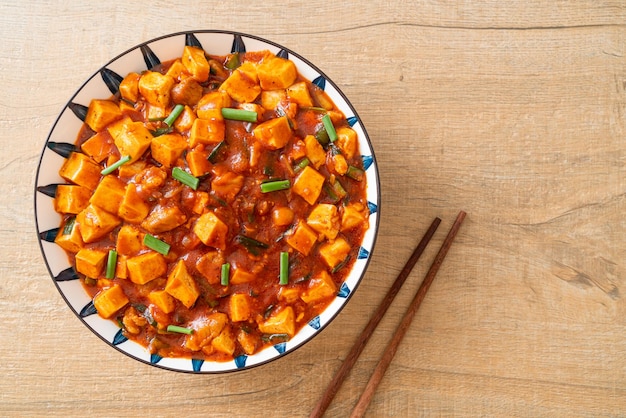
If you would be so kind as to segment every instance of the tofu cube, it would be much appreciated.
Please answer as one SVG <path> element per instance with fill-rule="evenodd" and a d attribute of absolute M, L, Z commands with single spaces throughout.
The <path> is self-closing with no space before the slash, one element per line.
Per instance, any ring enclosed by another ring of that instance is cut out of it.
<path fill-rule="evenodd" d="M 166 134 L 159 136 L 153 138 L 150 146 L 151 150 L 151 154 L 154 159 L 165 167 L 169 168 L 173 166 L 186 148 L 187 148 L 187 140 L 177 133 L 172 133 L 170 134 Z"/>
<path fill-rule="evenodd" d="M 117 148 L 122 156 L 131 156 L 130 164 L 140 158 L 150 145 L 152 140 L 152 135 L 142 122 L 134 122 L 129 118 L 125 118 L 109 126 L 108 130 L 112 137 Z"/>
<path fill-rule="evenodd" d="M 244 62 L 242 65 L 232 72 L 230 76 L 224 81 L 220 87 L 220 90 L 225 92 L 234 100 L 241 103 L 250 103 L 254 101 L 261 92 L 261 87 L 259 86 L 259 82 L 256 65 L 250 62 Z"/>
<path fill-rule="evenodd" d="M 208 160 L 209 152 L 199 151 L 190 151 L 186 153 L 185 159 L 190 170 L 192 175 L 199 177 L 203 176 L 208 173 L 211 169 L 211 164 Z"/>
<path fill-rule="evenodd" d="M 191 335 L 187 336 L 185 342 L 185 347 L 190 350 L 194 351 L 198 351 L 211 342 L 215 338 L 220 335 L 228 322 L 228 318 L 226 314 L 219 312 L 208 314 L 205 318 L 200 317 L 191 324 L 191 326 L 194 331 Z"/>
<path fill-rule="evenodd" d="M 90 190 L 84 187 L 76 185 L 66 185 L 62 184 L 57 186 L 54 202 L 55 210 L 60 213 L 76 214 L 83 210 L 88 205 L 91 194 Z"/>
<path fill-rule="evenodd" d="M 297 77 L 297 70 L 294 62 L 286 59 L 275 56 L 269 56 L 257 65 L 257 72 L 260 85 L 263 90 L 270 90 L 285 89 L 293 84 Z"/>
<path fill-rule="evenodd" d="M 189 74 L 196 80 L 200 82 L 203 82 L 208 80 L 210 68 L 204 52 L 201 48 L 190 46 L 185 46 L 183 52 L 181 60 L 183 65 Z"/>
<path fill-rule="evenodd" d="M 182 113 L 179 116 L 174 123 L 174 127 L 178 132 L 182 133 L 187 131 L 191 129 L 193 125 L 193 123 L 197 117 L 195 112 L 189 106 L 185 106 Z"/>
<path fill-rule="evenodd" d="M 368 223 L 368 219 L 369 211 L 366 206 L 360 203 L 354 203 L 344 206 L 342 210 L 341 221 L 341 231 L 347 231 L 354 228 L 358 226 L 362 226 L 367 227 Z"/>
<path fill-rule="evenodd" d="M 119 285 L 116 284 L 98 293 L 93 299 L 94 305 L 99 315 L 100 316 L 106 319 L 110 318 L 118 311 L 126 305 L 129 301 L 123 290 Z"/>
<path fill-rule="evenodd" d="M 105 130 L 97 133 L 85 141 L 81 146 L 81 150 L 86 154 L 92 158 L 95 162 L 100 163 L 106 159 L 111 153 L 113 149 L 113 143 L 111 138 L 107 131 Z"/>
<path fill-rule="evenodd" d="M 286 116 L 271 119 L 258 125 L 253 131 L 255 138 L 265 146 L 270 149 L 279 149 L 284 147 L 289 141 L 293 135 L 289 122 Z"/>
<path fill-rule="evenodd" d="M 238 194 L 244 185 L 245 177 L 240 174 L 236 174 L 229 171 L 223 174 L 214 176 L 211 182 L 211 188 L 214 193 L 227 202 L 232 202 L 237 194 Z"/>
<path fill-rule="evenodd" d="M 85 123 L 95 132 L 99 132 L 111 123 L 122 117 L 122 113 L 119 107 L 115 102 L 108 100 L 93 99 L 90 103 L 88 109 L 85 119 Z"/>
<path fill-rule="evenodd" d="M 154 71 L 147 71 L 141 75 L 138 84 L 139 91 L 149 104 L 163 108 L 165 108 L 169 105 L 171 96 L 170 92 L 176 81 L 170 76 Z"/>
<path fill-rule="evenodd" d="M 322 270 L 309 281 L 308 288 L 302 293 L 301 298 L 306 304 L 314 304 L 330 297 L 334 297 L 337 292 L 337 286 L 328 272 L 324 270 Z"/>
<path fill-rule="evenodd" d="M 350 245 L 343 237 L 339 237 L 334 241 L 328 242 L 319 247 L 319 252 L 320 256 L 330 269 L 334 269 L 338 264 L 345 260 L 348 255 L 350 251 Z"/>
<path fill-rule="evenodd" d="M 286 91 L 281 89 L 282 90 L 263 90 L 261 93 L 261 104 L 263 108 L 270 110 L 275 110 L 281 102 L 286 102 L 287 98 L 287 94 Z"/>
<path fill-rule="evenodd" d="M 135 227 L 131 225 L 123 225 L 120 229 L 117 235 L 116 246 L 117 252 L 122 255 L 133 256 L 139 253 L 143 247 L 143 237 L 141 232 Z"/>
<path fill-rule="evenodd" d="M 235 285 L 253 282 L 256 276 L 252 273 L 245 270 L 241 268 L 236 268 L 233 272 L 230 279 L 229 283 Z"/>
<path fill-rule="evenodd" d="M 312 205 L 316 202 L 322 190 L 325 179 L 325 177 L 313 168 L 307 165 L 296 178 L 292 186 L 292 191 L 302 197 L 307 202 Z"/>
<path fill-rule="evenodd" d="M 316 138 L 312 135 L 307 135 L 304 139 L 307 159 L 308 158 L 316 170 L 325 163 L 326 157 L 326 152 L 322 146 Z"/>
<path fill-rule="evenodd" d="M 225 327 L 219 335 L 211 341 L 211 344 L 214 349 L 220 352 L 224 353 L 228 355 L 233 355 L 235 348 L 235 341 L 229 328 Z"/>
<path fill-rule="evenodd" d="M 286 88 L 286 92 L 290 100 L 291 101 L 296 103 L 302 107 L 313 107 L 313 102 L 309 91 L 306 82 L 302 81 L 293 84 Z"/>
<path fill-rule="evenodd" d="M 151 251 L 138 256 L 128 258 L 127 262 L 126 262 L 130 280 L 134 283 L 142 285 L 165 275 L 167 271 L 167 264 L 165 258 L 159 253 Z"/>
<path fill-rule="evenodd" d="M 293 248 L 301 253 L 305 256 L 309 254 L 312 248 L 317 241 L 318 236 L 316 232 L 312 229 L 304 222 L 300 221 L 296 226 L 294 230 L 291 234 L 287 234 L 285 237 L 286 242 Z"/>
<path fill-rule="evenodd" d="M 175 308 L 176 303 L 173 297 L 168 293 L 164 290 L 157 290 L 149 293 L 148 298 L 150 302 L 157 306 L 160 310 L 167 314 L 173 312 Z"/>
<path fill-rule="evenodd" d="M 212 144 L 216 144 L 224 140 L 225 134 L 225 124 L 223 120 L 211 119 L 212 120 L 206 119 L 196 118 L 193 123 L 189 135 L 189 144 L 190 148 L 194 148 L 199 144 L 203 144 L 207 145 Z"/>
<path fill-rule="evenodd" d="M 166 74 L 176 80 L 177 80 L 186 75 L 187 71 L 181 60 L 182 59 L 176 59 L 170 66 L 166 72 Z"/>
<path fill-rule="evenodd" d="M 105 210 L 110 213 L 116 214 L 125 194 L 126 184 L 113 175 L 106 175 L 98 185 L 90 199 L 89 202 Z"/>
<path fill-rule="evenodd" d="M 258 327 L 261 332 L 265 334 L 286 334 L 292 338 L 295 334 L 295 315 L 292 306 L 288 306 L 258 324 Z"/>
<path fill-rule="evenodd" d="M 173 103 L 186 105 L 189 106 L 195 106 L 203 95 L 203 88 L 201 84 L 190 76 L 182 79 L 179 83 L 175 84 L 171 90 L 171 99 Z"/>
<path fill-rule="evenodd" d="M 77 252 L 75 257 L 77 273 L 78 272 L 90 278 L 97 278 L 102 274 L 103 268 L 107 258 L 107 252 L 102 250 L 88 249 L 84 248 Z"/>
<path fill-rule="evenodd" d="M 66 180 L 75 184 L 85 187 L 90 190 L 94 190 L 99 182 L 101 177 L 101 170 L 103 169 L 86 155 L 78 152 L 72 152 L 62 166 L 59 172 L 60 176 Z"/>
<path fill-rule="evenodd" d="M 174 268 L 169 275 L 166 283 L 165 290 L 168 294 L 177 299 L 188 308 L 192 307 L 196 301 L 199 295 L 199 290 L 192 276 L 189 274 L 187 269 L 183 260 L 179 260 Z"/>
<path fill-rule="evenodd" d="M 193 228 L 194 232 L 203 243 L 208 246 L 223 250 L 226 248 L 226 239 L 228 232 L 228 226 L 212 212 L 207 212 L 198 218 Z"/>
<path fill-rule="evenodd" d="M 337 207 L 331 204 L 317 204 L 310 213 L 307 219 L 307 224 L 318 233 L 330 240 L 334 240 L 338 235 L 340 227 L 340 220 Z"/>
<path fill-rule="evenodd" d="M 72 253 L 76 253 L 84 247 L 84 243 L 78 227 L 76 223 L 73 220 L 71 226 L 67 225 L 65 222 L 62 227 L 59 231 L 55 239 L 55 243 L 67 251 Z"/>
<path fill-rule="evenodd" d="M 232 107 L 232 101 L 229 95 L 224 91 L 214 91 L 205 94 L 199 101 L 196 106 L 196 112 L 198 117 L 204 119 L 211 119 L 224 120 L 220 110 L 225 107 Z"/>
<path fill-rule="evenodd" d="M 76 220 L 79 226 L 80 233 L 84 243 L 90 243 L 98 240 L 114 230 L 122 221 L 116 216 L 97 206 L 90 204 L 76 216 Z"/>
<path fill-rule="evenodd" d="M 196 265 L 197 271 L 211 284 L 216 284 L 220 283 L 221 277 L 221 267 L 225 260 L 223 256 L 217 251 L 208 251 L 198 258 Z"/>
<path fill-rule="evenodd" d="M 241 329 L 237 335 L 237 340 L 246 354 L 251 355 L 256 352 L 257 344 L 257 338 Z"/>
<path fill-rule="evenodd" d="M 120 94 L 122 98 L 135 103 L 138 99 L 139 93 L 139 89 L 138 85 L 141 75 L 135 72 L 131 72 L 124 78 L 120 84 L 119 89 Z"/>
<path fill-rule="evenodd" d="M 147 217 L 150 211 L 150 205 L 144 201 L 137 191 L 135 183 L 129 183 L 126 188 L 125 193 L 118 209 L 118 216 L 128 222 L 135 223 L 140 223 Z"/>
<path fill-rule="evenodd" d="M 239 322 L 249 320 L 251 312 L 250 303 L 250 296 L 244 293 L 237 293 L 230 296 L 229 305 L 230 317 L 233 322 Z"/>
<path fill-rule="evenodd" d="M 118 254 L 116 267 L 115 274 L 116 277 L 122 279 L 127 279 L 128 277 L 127 261 L 128 257 L 125 255 Z"/>
<path fill-rule="evenodd" d="M 342 152 L 342 153 L 347 159 L 351 159 L 357 154 L 358 150 L 358 140 L 356 132 L 352 129 L 348 127 L 340 127 L 336 129 L 337 139 L 335 143 Z"/>

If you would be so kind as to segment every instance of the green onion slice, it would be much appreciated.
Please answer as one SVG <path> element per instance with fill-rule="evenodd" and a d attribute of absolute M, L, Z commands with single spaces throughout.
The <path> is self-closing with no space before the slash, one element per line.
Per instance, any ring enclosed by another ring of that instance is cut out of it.
<path fill-rule="evenodd" d="M 223 148 L 226 144 L 226 142 L 225 141 L 221 141 L 215 146 L 207 158 L 209 162 L 214 163 L 216 162 L 217 157 L 219 153 Z"/>
<path fill-rule="evenodd" d="M 287 285 L 289 281 L 289 253 L 287 252 L 281 252 L 280 255 L 280 267 L 279 284 L 282 285 Z"/>
<path fill-rule="evenodd" d="M 174 167 L 172 170 L 172 177 L 177 180 L 195 190 L 196 190 L 199 184 L 199 179 L 196 177 L 188 173 L 179 167 Z"/>
<path fill-rule="evenodd" d="M 189 335 L 193 333 L 193 329 L 183 327 L 175 325 L 168 325 L 167 327 L 167 331 L 169 332 L 185 334 Z"/>
<path fill-rule="evenodd" d="M 116 269 L 117 262 L 117 258 L 118 254 L 116 250 L 109 250 L 107 262 L 105 278 L 110 279 L 114 278 Z"/>
<path fill-rule="evenodd" d="M 337 134 L 329 114 L 327 114 L 322 117 L 322 121 L 325 129 L 328 134 L 329 139 L 332 143 L 333 142 L 337 139 Z"/>
<path fill-rule="evenodd" d="M 221 110 L 222 116 L 226 119 L 242 121 L 249 122 L 257 122 L 257 112 L 243 109 L 229 108 L 222 108 Z"/>
<path fill-rule="evenodd" d="M 351 178 L 358 181 L 362 181 L 365 175 L 365 173 L 362 169 L 349 165 L 347 170 L 346 175 Z"/>
<path fill-rule="evenodd" d="M 224 263 L 221 267 L 221 285 L 224 286 L 228 286 L 229 282 L 230 274 L 230 264 L 228 263 Z"/>
<path fill-rule="evenodd" d="M 143 240 L 143 244 L 149 248 L 163 255 L 167 255 L 170 249 L 170 245 L 163 241 L 157 238 L 150 234 L 146 234 Z"/>
<path fill-rule="evenodd" d="M 289 188 L 290 186 L 290 181 L 288 180 L 276 180 L 272 181 L 266 182 L 260 185 L 261 191 L 262 193 L 266 193 L 276 191 L 284 190 Z"/>
<path fill-rule="evenodd" d="M 102 170 L 101 173 L 103 175 L 107 175 L 111 173 L 117 169 L 124 164 L 128 163 L 131 159 L 131 157 L 129 156 L 124 156 L 119 160 L 107 167 Z"/>
<path fill-rule="evenodd" d="M 173 109 L 169 116 L 162 121 L 169 127 L 171 127 L 175 121 L 180 115 L 184 109 L 184 105 L 180 104 L 177 104 Z"/>
<path fill-rule="evenodd" d="M 70 235 L 72 232 L 75 224 L 76 218 L 77 217 L 73 216 L 69 218 L 68 218 L 63 228 L 62 233 L 64 235 Z"/>
<path fill-rule="evenodd" d="M 310 164 L 310 160 L 306 157 L 303 157 L 294 167 L 294 171 L 298 172 L 299 171 L 303 169 Z"/>

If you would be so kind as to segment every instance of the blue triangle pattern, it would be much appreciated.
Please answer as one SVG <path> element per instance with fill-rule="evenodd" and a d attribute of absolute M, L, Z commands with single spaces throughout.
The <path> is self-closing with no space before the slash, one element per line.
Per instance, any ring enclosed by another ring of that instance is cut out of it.
<path fill-rule="evenodd" d="M 279 354 L 284 354 L 286 350 L 286 344 L 287 343 L 284 342 L 274 345 L 274 347 Z"/>
<path fill-rule="evenodd" d="M 347 298 L 349 295 L 351 291 L 349 287 L 348 287 L 346 283 L 343 283 L 337 295 L 339 297 L 343 298 Z"/>
<path fill-rule="evenodd" d="M 203 49 L 202 45 L 201 44 L 197 38 L 193 33 L 187 33 L 185 37 L 185 45 L 195 47 L 199 47 L 197 48 Z"/>
<path fill-rule="evenodd" d="M 281 49 L 276 55 L 278 57 L 286 59 L 289 59 L 289 54 L 285 49 Z"/>
<path fill-rule="evenodd" d="M 162 360 L 163 357 L 157 354 L 151 354 L 150 359 L 150 363 L 155 364 Z"/>
<path fill-rule="evenodd" d="M 368 207 L 370 214 L 374 214 L 376 213 L 378 209 L 376 204 L 368 201 Z"/>
<path fill-rule="evenodd" d="M 79 313 L 80 318 L 84 318 L 86 317 L 97 313 L 97 311 L 92 300 L 88 304 L 83 307 Z"/>
<path fill-rule="evenodd" d="M 241 35 L 237 34 L 234 37 L 233 42 L 231 48 L 231 53 L 235 53 L 246 52 L 246 47 Z"/>
<path fill-rule="evenodd" d="M 150 70 L 156 66 L 161 64 L 160 60 L 152 50 L 146 45 L 142 45 L 141 47 L 140 45 L 140 50 L 144 58 L 144 61 L 146 65 L 148 70 Z"/>
<path fill-rule="evenodd" d="M 319 330 L 321 326 L 320 322 L 320 318 L 321 317 L 317 316 L 316 317 L 310 320 L 308 324 L 310 326 L 316 330 Z"/>
<path fill-rule="evenodd" d="M 320 89 L 324 90 L 325 88 L 326 83 L 326 79 L 322 76 L 320 75 L 311 82 L 320 88 Z"/>
<path fill-rule="evenodd" d="M 119 87 L 123 79 L 123 77 L 111 70 L 107 68 L 103 68 L 100 72 L 102 78 L 105 83 L 110 91 L 114 95 L 119 91 Z"/>
<path fill-rule="evenodd" d="M 72 111 L 76 117 L 83 121 L 85 120 L 88 111 L 88 107 L 83 105 L 72 102 L 68 104 L 68 106 Z"/>
<path fill-rule="evenodd" d="M 75 270 L 71 267 L 68 268 L 62 271 L 55 277 L 55 281 L 57 282 L 61 282 L 75 280 L 79 279 L 79 277 Z"/>
<path fill-rule="evenodd" d="M 51 184 L 43 186 L 38 186 L 37 189 L 38 192 L 42 193 L 47 196 L 53 198 L 56 196 L 57 186 L 58 188 L 59 184 Z"/>
<path fill-rule="evenodd" d="M 356 116 L 352 116 L 352 117 L 347 118 L 347 121 L 351 128 L 352 127 L 358 122 L 358 120 Z"/>
<path fill-rule="evenodd" d="M 373 157 L 371 156 L 362 155 L 363 166 L 364 170 L 366 170 L 372 165 L 373 161 Z"/>
<path fill-rule="evenodd" d="M 47 242 L 54 242 L 60 228 L 53 228 L 53 229 L 46 231 L 40 232 L 39 234 L 39 238 Z"/>
<path fill-rule="evenodd" d="M 363 247 L 360 247 L 358 254 L 358 259 L 367 259 L 369 256 L 369 251 Z"/>
<path fill-rule="evenodd" d="M 64 158 L 68 158 L 72 152 L 79 151 L 79 150 L 74 144 L 57 142 L 48 142 L 46 145 L 48 148 Z"/>
<path fill-rule="evenodd" d="M 234 359 L 235 364 L 237 368 L 241 368 L 245 367 L 247 359 L 247 355 L 240 355 Z"/>
<path fill-rule="evenodd" d="M 199 372 L 204 362 L 204 360 L 200 359 L 192 359 L 192 368 L 194 372 Z"/>
<path fill-rule="evenodd" d="M 115 335 L 113 339 L 112 344 L 116 346 L 125 342 L 129 339 L 123 334 L 123 330 L 121 329 L 119 329 Z"/>

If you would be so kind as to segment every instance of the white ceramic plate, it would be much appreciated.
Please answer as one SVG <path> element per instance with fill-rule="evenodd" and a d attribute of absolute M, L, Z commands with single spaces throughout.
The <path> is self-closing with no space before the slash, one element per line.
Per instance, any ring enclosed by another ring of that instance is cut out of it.
<path fill-rule="evenodd" d="M 171 34 L 145 42 L 121 54 L 107 63 L 87 80 L 70 99 L 59 115 L 51 130 L 41 155 L 36 177 L 35 202 L 36 227 L 43 256 L 51 276 L 61 295 L 71 309 L 86 326 L 108 344 L 123 353 L 139 361 L 158 367 L 176 371 L 200 373 L 219 373 L 245 369 L 263 364 L 283 356 L 301 346 L 315 336 L 337 316 L 353 294 L 364 275 L 370 260 L 378 229 L 380 196 L 379 179 L 375 156 L 368 136 L 354 108 L 337 86 L 315 66 L 291 50 L 270 41 L 242 33 L 207 30 Z M 209 54 L 224 55 L 234 52 L 267 50 L 294 61 L 300 74 L 313 82 L 325 91 L 346 116 L 349 123 L 359 136 L 360 150 L 366 170 L 367 186 L 367 196 L 370 212 L 370 226 L 364 237 L 358 258 L 334 301 L 318 316 L 313 319 L 288 342 L 281 343 L 250 356 L 242 355 L 229 362 L 213 362 L 176 358 L 163 358 L 157 355 L 152 355 L 143 347 L 125 337 L 115 322 L 103 319 L 97 315 L 91 299 L 84 290 L 63 249 L 54 243 L 61 220 L 60 215 L 54 211 L 53 199 L 57 185 L 66 182 L 57 174 L 65 159 L 73 149 L 73 144 L 83 123 L 87 108 L 92 98 L 108 98 L 117 91 L 121 79 L 129 72 L 140 72 L 160 63 L 179 57 L 185 45 L 199 46 Z"/>

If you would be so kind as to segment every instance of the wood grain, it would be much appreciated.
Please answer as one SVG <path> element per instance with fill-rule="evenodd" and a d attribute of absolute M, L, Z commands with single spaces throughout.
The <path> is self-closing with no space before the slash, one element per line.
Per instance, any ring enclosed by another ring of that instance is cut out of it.
<path fill-rule="evenodd" d="M 300 2 L 296 1 L 210 2 L 154 1 L 148 6 L 134 2 L 43 2 L 7 0 L 0 5 L 0 130 L 5 152 L 0 153 L 3 198 L 0 204 L 0 352 L 0 416 L 279 416 L 307 416 L 411 252 L 414 240 L 435 216 L 443 220 L 440 230 L 447 230 L 461 207 L 469 213 L 465 224 L 368 408 L 367 416 L 623 416 L 626 412 L 626 263 L 626 125 L 626 5 L 622 0 L 520 1 Z M 278 362 L 237 374 L 202 376 L 170 373 L 132 361 L 99 341 L 71 314 L 49 278 L 37 244 L 32 203 L 35 172 L 44 141 L 60 110 L 78 87 L 105 62 L 138 43 L 167 33 L 200 28 L 230 29 L 266 37 L 295 50 L 319 66 L 350 97 L 370 135 L 378 161 L 382 185 L 381 230 L 366 278 L 342 314 L 313 341 Z M 327 416 L 346 416 L 354 406 L 427 268 L 419 263 L 327 411 Z M 437 233 L 422 259 L 431 261 L 444 236 Z"/>

